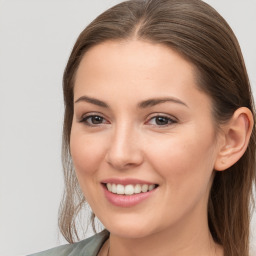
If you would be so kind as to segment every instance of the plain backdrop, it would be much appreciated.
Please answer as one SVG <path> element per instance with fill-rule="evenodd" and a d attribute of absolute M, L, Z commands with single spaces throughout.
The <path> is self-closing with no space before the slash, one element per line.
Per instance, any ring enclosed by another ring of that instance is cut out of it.
<path fill-rule="evenodd" d="M 77 37 L 84 27 L 98 15 L 109 7 L 121 1 L 112 0 L 0 0 L 0 256 L 11 256 L 24 255 L 53 247 L 65 242 L 59 235 L 57 224 L 57 212 L 63 186 L 60 152 L 61 152 L 61 134 L 63 115 L 62 84 L 62 76 L 64 68 L 73 45 Z M 251 81 L 254 93 L 256 92 L 256 0 L 208 0 L 207 2 L 217 9 L 226 19 L 232 27 L 240 42 Z M 251 233 L 256 234 L 256 221 L 254 216 Z M 256 235 L 252 240 L 251 246 L 256 245 Z"/>

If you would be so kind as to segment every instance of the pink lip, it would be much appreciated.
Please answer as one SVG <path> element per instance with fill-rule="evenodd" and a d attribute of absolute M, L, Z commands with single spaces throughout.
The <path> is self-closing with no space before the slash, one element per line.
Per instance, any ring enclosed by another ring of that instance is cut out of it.
<path fill-rule="evenodd" d="M 130 195 L 121 195 L 115 194 L 109 191 L 108 190 L 105 185 L 106 184 L 102 184 L 102 189 L 103 187 L 104 194 L 107 200 L 112 204 L 119 207 L 131 207 L 136 205 L 140 203 L 148 198 L 154 194 L 155 191 L 156 193 L 157 188 L 154 189 L 150 191 L 142 193 Z M 129 182 L 125 184 L 153 184 L 151 183 L 147 183 L 139 182 L 133 183 Z M 124 183 L 109 182 L 108 183 L 122 184 Z"/>

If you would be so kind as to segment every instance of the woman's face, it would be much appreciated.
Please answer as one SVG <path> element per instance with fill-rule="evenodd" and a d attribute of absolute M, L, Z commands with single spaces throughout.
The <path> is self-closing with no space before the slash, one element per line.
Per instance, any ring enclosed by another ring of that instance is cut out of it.
<path fill-rule="evenodd" d="M 74 89 L 74 115 L 71 133 L 71 153 L 78 180 L 85 197 L 93 211 L 111 233 L 125 237 L 142 237 L 162 231 L 171 231 L 186 226 L 200 226 L 203 222 L 207 223 L 207 202 L 213 175 L 213 170 L 218 150 L 218 143 L 211 110 L 211 102 L 208 96 L 198 89 L 193 66 L 174 51 L 162 45 L 135 40 L 133 41 L 109 41 L 93 47 L 84 56 L 78 69 Z"/>

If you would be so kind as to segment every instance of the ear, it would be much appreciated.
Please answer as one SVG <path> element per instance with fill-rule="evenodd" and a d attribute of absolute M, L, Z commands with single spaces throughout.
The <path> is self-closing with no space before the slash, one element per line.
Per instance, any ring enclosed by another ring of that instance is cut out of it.
<path fill-rule="evenodd" d="M 220 136 L 220 140 L 218 152 L 215 163 L 214 167 L 216 171 L 222 171 L 230 167 L 238 161 L 242 156 L 246 150 L 249 142 L 250 137 L 254 124 L 252 112 L 246 107 L 241 107 L 235 111 L 231 119 L 225 124 L 221 127 L 223 132 Z"/>

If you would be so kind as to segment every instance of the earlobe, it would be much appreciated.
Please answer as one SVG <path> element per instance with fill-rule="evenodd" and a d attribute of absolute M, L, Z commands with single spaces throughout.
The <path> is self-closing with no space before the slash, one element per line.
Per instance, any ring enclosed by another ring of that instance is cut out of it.
<path fill-rule="evenodd" d="M 250 137 L 254 123 L 253 119 L 253 115 L 249 109 L 245 107 L 241 107 L 235 111 L 232 117 L 227 124 L 223 125 L 222 130 L 223 131 L 222 138 L 223 143 L 220 146 L 214 167 L 216 171 L 221 171 L 225 170 L 230 167 L 238 161 L 242 156 L 246 150 L 250 139 Z"/>

